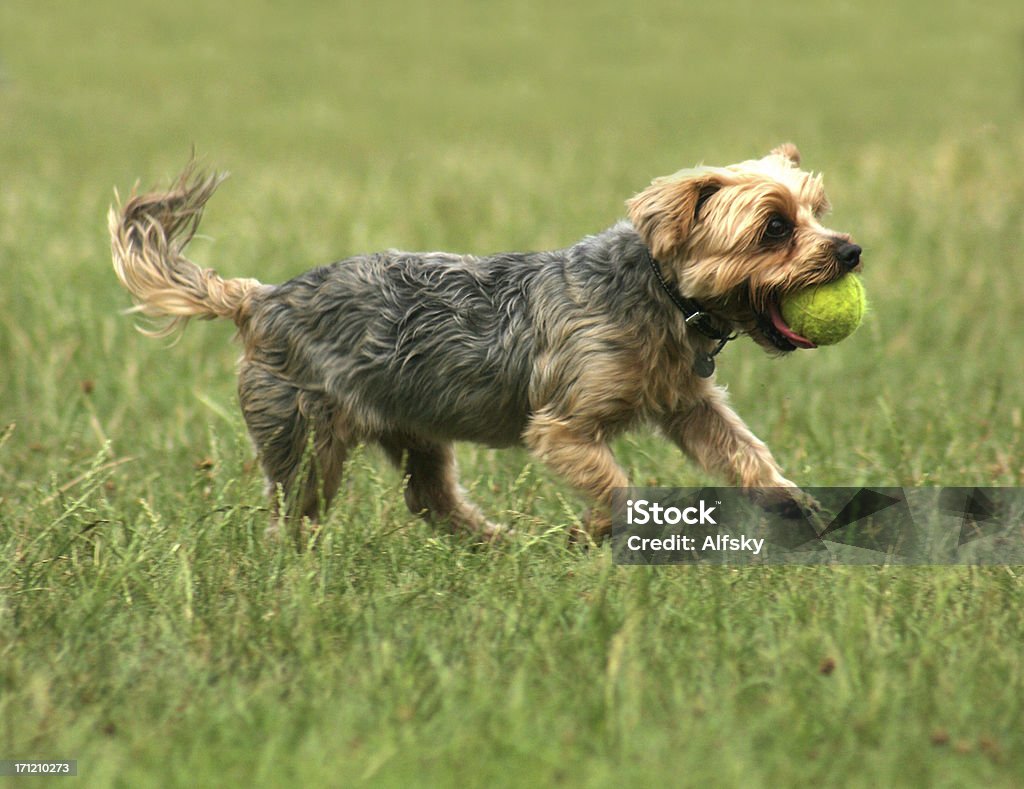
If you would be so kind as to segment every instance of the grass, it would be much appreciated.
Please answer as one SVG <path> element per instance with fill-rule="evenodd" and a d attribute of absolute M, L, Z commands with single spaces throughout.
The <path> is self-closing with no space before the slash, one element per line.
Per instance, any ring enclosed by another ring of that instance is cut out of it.
<path fill-rule="evenodd" d="M 488 552 L 434 533 L 403 510 L 400 479 L 369 449 L 355 457 L 318 551 L 298 553 L 264 539 L 263 496 L 233 395 L 231 326 L 195 324 L 173 348 L 137 335 L 110 269 L 103 215 L 112 191 L 174 176 L 194 143 L 205 161 L 236 172 L 213 201 L 193 254 L 224 273 L 277 281 L 340 255 L 392 246 L 483 251 L 561 246 L 611 223 L 648 179 L 700 161 L 730 163 L 794 138 L 810 167 L 825 170 L 834 227 L 851 230 L 866 250 L 864 278 L 873 309 L 864 328 L 842 345 L 776 362 L 747 342 L 730 345 L 719 368 L 735 405 L 796 480 L 807 485 L 1022 485 L 1024 382 L 1018 368 L 1024 294 L 1017 257 L 1024 242 L 1020 42 L 1008 2 L 981 15 L 972 6 L 876 3 L 854 6 L 656 3 L 517 4 L 505 9 L 462 2 L 216 6 L 100 1 L 68 7 L 14 0 L 0 12 L 0 758 L 75 758 L 86 785 L 689 785 L 1016 786 L 1024 769 L 1022 570 L 1016 567 L 645 568 L 613 566 L 608 551 L 567 552 L 561 534 L 581 502 L 522 452 L 459 447 L 464 479 L 486 511 L 518 527 L 520 539 Z M 644 432 L 619 440 L 615 452 L 637 482 L 690 485 L 706 481 L 664 441 Z"/>

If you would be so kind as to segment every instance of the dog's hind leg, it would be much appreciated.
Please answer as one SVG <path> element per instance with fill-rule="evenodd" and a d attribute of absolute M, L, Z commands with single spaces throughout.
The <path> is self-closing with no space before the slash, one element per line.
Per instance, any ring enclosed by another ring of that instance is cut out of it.
<path fill-rule="evenodd" d="M 281 518 L 307 518 L 315 522 L 328 507 L 340 484 L 348 446 L 340 435 L 329 404 L 322 395 L 299 388 L 257 365 L 243 364 L 239 380 L 239 393 L 243 414 L 267 480 L 274 522 L 270 530 L 276 529 Z"/>
<path fill-rule="evenodd" d="M 381 438 L 380 443 L 394 463 L 404 469 L 407 479 L 405 498 L 410 511 L 421 516 L 430 523 L 447 522 L 454 531 L 463 530 L 490 540 L 498 537 L 503 531 L 501 527 L 488 521 L 477 507 L 467 499 L 458 483 L 456 462 L 452 445 L 415 437 L 390 435 Z"/>

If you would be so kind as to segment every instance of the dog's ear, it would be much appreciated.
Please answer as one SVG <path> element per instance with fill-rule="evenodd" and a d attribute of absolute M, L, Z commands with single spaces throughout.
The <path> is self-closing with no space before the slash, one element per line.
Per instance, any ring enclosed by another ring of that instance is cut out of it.
<path fill-rule="evenodd" d="M 770 155 L 780 156 L 788 160 L 794 166 L 799 167 L 801 163 L 801 155 L 796 145 L 790 142 L 786 142 L 771 150 Z"/>
<path fill-rule="evenodd" d="M 668 260 L 679 251 L 699 219 L 701 210 L 706 202 L 723 186 L 721 174 L 704 171 L 692 171 L 655 180 L 650 186 L 627 202 L 628 215 L 635 229 L 647 245 L 655 259 Z"/>

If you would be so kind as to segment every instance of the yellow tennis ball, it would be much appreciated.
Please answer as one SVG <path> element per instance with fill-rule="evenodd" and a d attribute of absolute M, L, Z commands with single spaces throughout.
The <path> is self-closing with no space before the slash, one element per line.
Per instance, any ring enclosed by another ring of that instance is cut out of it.
<path fill-rule="evenodd" d="M 781 315 L 792 331 L 817 345 L 828 345 L 837 343 L 853 333 L 861 324 L 866 308 L 866 298 L 864 288 L 858 276 L 848 274 L 828 284 L 805 289 L 786 297 L 781 304 Z"/>

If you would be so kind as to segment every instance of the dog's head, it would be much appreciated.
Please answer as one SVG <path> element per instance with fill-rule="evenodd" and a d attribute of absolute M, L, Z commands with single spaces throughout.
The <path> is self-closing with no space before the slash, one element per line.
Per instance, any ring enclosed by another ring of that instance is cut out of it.
<path fill-rule="evenodd" d="M 662 268 L 666 279 L 684 296 L 698 300 L 705 310 L 748 335 L 768 351 L 786 352 L 810 345 L 783 322 L 778 304 L 786 294 L 832 281 L 860 267 L 861 250 L 848 235 L 825 228 L 819 220 L 830 208 L 820 176 L 800 170 L 800 154 L 793 144 L 783 144 L 763 158 L 721 168 L 703 167 L 656 180 L 627 203 L 630 221 Z"/>

